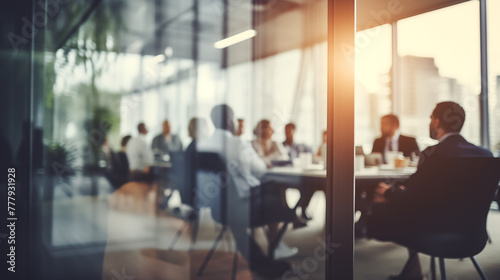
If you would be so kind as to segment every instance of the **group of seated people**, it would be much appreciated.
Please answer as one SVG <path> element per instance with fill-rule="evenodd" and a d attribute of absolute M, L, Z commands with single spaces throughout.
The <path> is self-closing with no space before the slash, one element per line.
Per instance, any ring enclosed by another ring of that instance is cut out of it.
<path fill-rule="evenodd" d="M 274 182 L 262 181 L 267 169 L 271 167 L 274 161 L 286 161 L 297 157 L 301 153 L 311 153 L 311 148 L 305 145 L 294 143 L 295 124 L 290 123 L 285 126 L 285 141 L 281 144 L 272 139 L 274 131 L 269 120 L 261 120 L 254 129 L 255 140 L 248 142 L 241 138 L 244 130 L 244 121 L 240 118 L 236 123 L 234 111 L 227 105 L 223 104 L 214 107 L 211 112 L 211 119 L 216 131 L 209 137 L 202 138 L 196 137 L 196 131 L 200 132 L 199 123 L 204 120 L 194 118 L 190 121 L 189 130 L 193 141 L 186 151 L 211 152 L 219 154 L 228 165 L 227 171 L 234 183 L 235 189 L 234 195 L 228 198 L 237 209 L 228 210 L 228 215 L 235 216 L 228 221 L 238 221 L 237 225 L 229 223 L 239 250 L 248 262 L 251 270 L 265 277 L 277 277 L 291 268 L 289 262 L 277 260 L 265 254 L 260 247 L 250 236 L 246 226 L 242 227 L 242 219 L 248 227 L 267 226 L 270 238 L 277 236 L 279 222 L 292 221 L 295 227 L 302 227 L 310 218 L 305 211 L 315 189 L 302 190 L 299 205 L 302 211 L 301 215 L 297 216 L 294 210 L 287 205 L 285 194 L 286 187 Z M 440 102 L 431 113 L 430 137 L 439 141 L 437 145 L 429 147 L 421 152 L 415 139 L 401 134 L 399 128 L 399 121 L 396 115 L 387 115 L 381 118 L 381 130 L 382 136 L 374 141 L 372 153 L 382 153 L 383 162 L 387 163 L 387 153 L 393 151 L 401 151 L 405 157 L 419 156 L 418 167 L 441 158 L 456 157 L 492 157 L 491 152 L 467 142 L 460 134 L 465 118 L 465 112 L 459 104 L 452 102 Z M 148 131 L 143 123 L 138 125 L 139 136 L 134 138 L 123 137 L 121 158 L 125 152 L 130 172 L 139 171 L 147 173 L 155 158 L 167 160 L 169 154 L 175 151 L 182 151 L 182 144 L 177 136 L 171 135 L 169 121 L 163 123 L 163 133 L 154 138 L 151 148 L 146 144 L 145 137 Z M 376 188 L 374 201 L 378 203 L 390 203 L 402 199 L 409 199 L 404 195 L 414 178 L 410 177 L 409 181 L 394 185 L 380 183 Z M 387 227 L 392 217 L 381 215 L 369 216 L 368 226 L 369 236 L 387 240 L 394 234 L 394 227 Z M 403 275 L 398 275 L 392 279 L 424 279 L 417 257 Z M 296 249 L 287 247 L 283 242 L 276 249 L 275 256 L 279 250 L 295 253 Z M 326 131 L 321 145 L 316 154 L 324 153 L 326 145 Z M 248 212 L 238 210 L 247 208 Z"/>

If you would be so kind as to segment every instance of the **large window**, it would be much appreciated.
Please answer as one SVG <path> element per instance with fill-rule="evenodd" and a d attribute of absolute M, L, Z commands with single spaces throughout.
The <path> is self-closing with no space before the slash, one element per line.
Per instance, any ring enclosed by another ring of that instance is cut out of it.
<path fill-rule="evenodd" d="M 355 61 L 356 81 L 355 103 L 356 117 L 355 122 L 356 132 L 355 137 L 356 145 L 362 145 L 366 153 L 371 152 L 371 146 L 375 138 L 379 136 L 380 117 L 392 111 L 392 104 L 390 86 L 390 73 L 392 62 L 392 51 L 391 40 L 392 28 L 387 24 L 356 33 Z"/>
<path fill-rule="evenodd" d="M 400 86 L 394 91 L 399 97 L 395 107 L 396 113 L 400 115 L 402 131 L 417 137 L 422 149 L 435 142 L 431 141 L 428 135 L 428 126 L 430 114 L 436 103 L 449 100 L 461 104 L 466 112 L 466 121 L 462 130 L 464 137 L 474 144 L 481 144 L 480 137 L 479 101 L 480 85 L 479 11 L 478 2 L 472 1 L 412 17 L 398 22 L 398 65 L 399 71 L 396 75 Z"/>
<path fill-rule="evenodd" d="M 495 15 L 500 9 L 500 2 L 496 1 L 487 1 L 488 9 L 487 9 L 488 47 L 488 53 L 489 89 L 489 118 L 490 124 L 489 128 L 490 134 L 490 143 L 492 151 L 494 152 L 496 156 L 500 156 L 500 61 L 500 35 L 498 31 L 500 28 L 500 19 Z"/>

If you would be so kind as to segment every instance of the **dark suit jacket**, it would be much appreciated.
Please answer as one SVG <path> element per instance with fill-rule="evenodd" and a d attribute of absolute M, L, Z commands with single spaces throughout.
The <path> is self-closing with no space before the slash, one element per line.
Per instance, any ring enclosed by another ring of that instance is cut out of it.
<path fill-rule="evenodd" d="M 476 146 L 468 142 L 460 135 L 453 135 L 444 140 L 436 145 L 426 148 L 420 155 L 418 166 L 418 169 L 426 168 L 426 165 L 434 164 L 435 162 L 442 161 L 449 158 L 470 157 L 493 157 L 491 152 L 481 147 Z M 401 183 L 403 186 L 410 187 L 417 184 L 413 183 L 418 181 L 419 172 L 414 174 L 407 180 Z M 390 199 L 396 199 L 400 192 L 393 190 L 393 192 L 388 192 L 386 196 Z"/>
<path fill-rule="evenodd" d="M 493 155 L 490 151 L 483 148 L 470 143 L 466 140 L 460 135 L 452 135 L 445 139 L 441 142 L 436 145 L 428 147 L 421 153 L 419 161 L 419 167 L 429 161 L 431 162 L 445 158 L 454 157 L 493 157 Z"/>
<path fill-rule="evenodd" d="M 417 172 L 401 184 L 406 187 L 405 191 L 395 187 L 384 194 L 389 202 L 379 206 L 379 209 L 372 209 L 375 214 L 371 221 L 371 227 L 374 236 L 380 239 L 393 239 L 406 234 L 416 234 L 420 231 L 427 231 L 432 221 L 437 221 L 432 227 L 437 228 L 446 215 L 454 215 L 450 209 L 450 202 L 456 201 L 454 211 L 460 211 L 460 201 L 467 200 L 467 195 L 473 198 L 475 190 L 475 179 L 467 176 L 481 171 L 473 169 L 483 168 L 479 166 L 454 166 L 456 161 L 452 158 L 489 158 L 493 157 L 491 152 L 468 142 L 460 135 L 453 135 L 436 145 L 428 147 L 421 154 Z M 436 213 L 442 213 L 441 219 L 434 217 Z"/>
<path fill-rule="evenodd" d="M 398 151 L 404 152 L 403 153 L 405 157 L 409 157 L 413 151 L 414 152 L 415 152 L 417 156 L 419 155 L 420 151 L 417 143 L 415 138 L 403 135 L 400 135 L 398 142 Z M 378 138 L 374 141 L 373 146 L 372 153 L 376 152 L 381 153 L 383 154 L 385 146 L 385 138 L 381 137 L 379 138 Z"/>

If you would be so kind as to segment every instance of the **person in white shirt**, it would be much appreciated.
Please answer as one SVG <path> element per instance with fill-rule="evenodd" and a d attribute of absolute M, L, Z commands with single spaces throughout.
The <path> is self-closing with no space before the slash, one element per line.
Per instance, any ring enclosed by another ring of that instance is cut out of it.
<path fill-rule="evenodd" d="M 238 249 L 250 264 L 250 268 L 262 276 L 280 276 L 291 267 L 287 262 L 274 261 L 266 256 L 252 238 L 248 237 L 247 227 L 256 227 L 268 225 L 271 237 L 279 222 L 284 221 L 291 221 L 296 218 L 295 212 L 283 203 L 283 199 L 276 191 L 276 186 L 271 183 L 262 183 L 261 179 L 267 171 L 266 163 L 260 158 L 249 143 L 234 135 L 236 129 L 233 110 L 226 104 L 213 107 L 211 117 L 216 130 L 210 138 L 197 142 L 197 149 L 201 152 L 216 152 L 224 159 L 227 165 L 227 171 L 230 175 L 229 179 L 233 181 L 236 191 L 228 190 L 228 216 L 229 225 L 235 238 Z M 204 195 L 204 184 L 210 185 L 209 180 L 199 180 L 198 193 L 198 199 Z"/>
<path fill-rule="evenodd" d="M 260 157 L 265 161 L 268 166 L 271 166 L 272 161 L 285 161 L 290 160 L 288 152 L 282 144 L 272 140 L 272 136 L 274 133 L 270 121 L 266 119 L 259 121 L 259 122 L 254 130 L 254 134 L 256 137 L 256 139 L 252 141 L 252 145 L 255 150 Z"/>
<path fill-rule="evenodd" d="M 131 172 L 137 171 L 144 172 L 149 172 L 149 167 L 153 164 L 154 160 L 152 152 L 147 144 L 146 139 L 146 135 L 148 131 L 144 123 L 140 123 L 137 128 L 138 128 L 139 135 L 130 139 L 128 143 L 126 148 L 126 152 Z"/>

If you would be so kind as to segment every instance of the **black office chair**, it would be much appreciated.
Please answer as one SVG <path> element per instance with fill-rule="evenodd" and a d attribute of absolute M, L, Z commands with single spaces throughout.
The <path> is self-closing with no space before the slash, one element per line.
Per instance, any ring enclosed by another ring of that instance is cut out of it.
<path fill-rule="evenodd" d="M 206 152 L 198 152 L 195 158 L 196 176 L 206 176 L 197 179 L 204 181 L 199 183 L 198 190 L 202 193 L 199 196 L 201 206 L 210 206 L 212 218 L 217 222 L 223 226 L 198 271 L 197 276 L 202 276 L 207 265 L 224 235 L 229 233 L 228 220 L 228 191 L 230 186 L 230 178 L 226 168 L 226 164 L 219 154 Z M 232 279 L 236 279 L 236 274 L 238 263 L 238 250 L 236 244 L 235 246 L 232 268 Z M 209 188 L 203 188 L 206 184 Z"/>
<path fill-rule="evenodd" d="M 212 218 L 217 222 L 223 226 L 211 249 L 204 260 L 197 274 L 201 277 L 214 252 L 224 235 L 230 231 L 230 225 L 246 228 L 264 226 L 260 224 L 252 224 L 251 205 L 241 204 L 237 190 L 231 175 L 226 168 L 226 163 L 219 154 L 207 152 L 198 152 L 196 158 L 197 176 L 205 176 L 197 178 L 198 203 L 204 207 L 203 201 L 207 201 L 211 211 Z M 279 230 L 277 235 L 272 241 L 268 235 L 269 250 L 268 257 L 273 258 L 274 251 L 285 232 L 291 220 L 282 220 L 283 224 Z M 238 247 L 235 243 L 232 272 L 232 279 L 235 280 L 238 261 Z"/>
<path fill-rule="evenodd" d="M 172 167 L 169 171 L 169 178 L 170 182 L 179 192 L 181 199 L 181 204 L 190 209 L 185 214 L 177 207 L 175 214 L 185 221 L 184 225 L 179 228 L 168 249 L 172 251 L 176 243 L 184 231 L 189 228 L 192 227 L 191 236 L 190 250 L 193 250 L 196 243 L 199 225 L 199 214 L 200 210 L 195 200 L 196 196 L 196 168 L 195 164 L 196 152 L 195 150 L 186 150 L 186 152 L 174 152 L 170 154 Z"/>
<path fill-rule="evenodd" d="M 415 217 L 419 215 L 425 217 L 415 224 L 422 229 L 416 234 L 398 239 L 393 241 L 414 251 L 403 271 L 415 256 L 419 252 L 431 256 L 431 269 L 432 279 L 436 280 L 435 258 L 439 259 L 441 279 L 446 279 L 445 258 L 456 259 L 470 258 L 481 279 L 488 279 L 474 257 L 482 251 L 486 245 L 488 238 L 486 227 L 487 217 L 492 201 L 500 179 L 500 158 L 456 158 L 427 166 L 427 170 L 420 170 L 428 176 L 419 176 L 424 179 L 419 184 L 428 184 L 429 190 L 434 189 L 434 193 L 427 193 L 429 198 L 422 209 L 416 211 Z"/>

